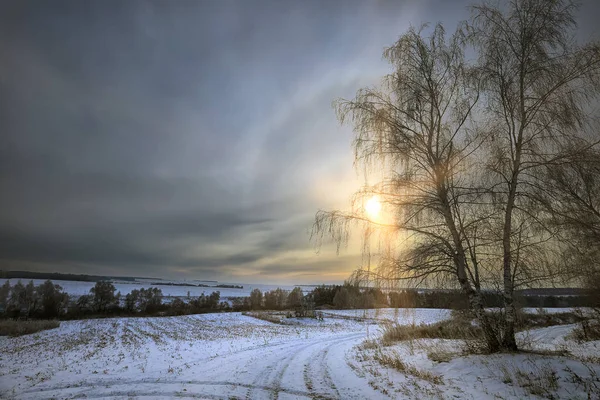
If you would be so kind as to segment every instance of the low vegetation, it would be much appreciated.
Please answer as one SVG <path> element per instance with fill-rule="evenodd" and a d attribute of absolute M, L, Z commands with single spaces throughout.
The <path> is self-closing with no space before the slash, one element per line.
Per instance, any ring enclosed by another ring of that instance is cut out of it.
<path fill-rule="evenodd" d="M 373 356 L 375 361 L 384 366 L 392 368 L 400 372 L 429 382 L 438 385 L 443 385 L 444 382 L 442 377 L 427 370 L 419 369 L 414 366 L 402 361 L 401 356 L 394 352 L 390 354 L 380 351 L 376 351 Z"/>
<path fill-rule="evenodd" d="M 591 341 L 600 340 L 600 310 L 595 308 L 591 317 L 592 318 L 582 318 L 578 327 L 573 330 L 573 335 L 575 339 L 582 342 L 587 341 Z"/>
<path fill-rule="evenodd" d="M 466 311 L 454 311 L 450 319 L 432 324 L 410 325 L 405 325 L 390 323 L 384 326 L 381 342 L 384 345 L 390 345 L 400 341 L 419 339 L 460 339 L 469 342 L 472 346 L 468 346 L 469 352 L 480 352 L 486 346 L 474 346 L 483 340 L 483 332 Z M 577 311 L 556 313 L 547 313 L 539 309 L 536 313 L 529 313 L 519 312 L 516 327 L 521 331 L 529 329 L 568 324 L 580 323 L 590 340 L 599 340 L 591 338 L 597 328 L 600 328 L 595 320 L 590 320 L 582 313 Z M 502 319 L 498 317 L 499 312 L 488 312 L 494 328 L 500 330 Z"/>
<path fill-rule="evenodd" d="M 284 317 L 285 319 L 285 314 L 281 312 L 277 313 L 273 312 L 251 311 L 253 312 L 244 312 L 241 314 L 248 316 L 269 322 L 278 324 L 282 324 Z"/>
<path fill-rule="evenodd" d="M 9 336 L 13 337 L 25 335 L 60 327 L 60 322 L 57 320 L 4 320 L 0 320 L 0 336 Z"/>
<path fill-rule="evenodd" d="M 424 338 L 459 339 L 473 339 L 478 337 L 482 333 L 479 327 L 450 320 L 428 325 L 403 325 L 391 324 L 385 327 L 381 342 L 386 345 L 400 341 Z"/>

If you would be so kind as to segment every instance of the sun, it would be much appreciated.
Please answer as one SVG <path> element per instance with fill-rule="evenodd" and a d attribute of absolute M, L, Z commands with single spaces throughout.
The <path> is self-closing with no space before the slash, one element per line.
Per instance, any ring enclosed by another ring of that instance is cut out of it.
<path fill-rule="evenodd" d="M 364 207 L 366 212 L 370 218 L 374 219 L 378 217 L 382 207 L 382 205 L 378 197 L 379 196 L 372 196 L 366 203 Z"/>

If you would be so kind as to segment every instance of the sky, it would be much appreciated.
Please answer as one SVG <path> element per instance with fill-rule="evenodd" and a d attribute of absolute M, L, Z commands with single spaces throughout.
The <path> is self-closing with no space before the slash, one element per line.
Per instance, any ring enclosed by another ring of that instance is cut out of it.
<path fill-rule="evenodd" d="M 44 2 L 9 0 L 0 3 L 0 269 L 188 279 L 207 279 L 234 282 L 299 284 L 341 282 L 362 263 L 358 246 L 351 245 L 337 256 L 334 246 L 325 245 L 317 252 L 308 235 L 317 209 L 343 208 L 361 181 L 352 164 L 352 127 L 340 125 L 330 104 L 337 98 L 351 98 L 358 88 L 376 84 L 390 70 L 380 54 L 413 24 L 444 22 L 449 32 L 468 15 L 469 2 L 453 1 L 350 0 L 128 1 L 105 0 Z M 597 35 L 598 5 L 592 0 L 584 3 L 578 18 L 582 33 L 591 36 Z"/>

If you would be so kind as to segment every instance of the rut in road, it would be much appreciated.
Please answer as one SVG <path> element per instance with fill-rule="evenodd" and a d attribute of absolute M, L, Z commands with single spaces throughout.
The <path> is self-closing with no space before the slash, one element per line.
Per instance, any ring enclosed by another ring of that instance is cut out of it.
<path fill-rule="evenodd" d="M 192 366 L 181 375 L 165 376 L 163 368 L 152 368 L 145 379 L 105 379 L 89 380 L 60 385 L 43 385 L 21 392 L 28 397 L 61 397 L 76 398 L 84 395 L 90 398 L 99 398 L 105 396 L 134 396 L 138 397 L 156 396 L 218 399 L 225 398 L 276 399 L 283 395 L 287 398 L 292 397 L 318 399 L 343 399 L 339 389 L 336 383 L 332 376 L 330 365 L 343 368 L 346 363 L 344 356 L 339 359 L 330 356 L 330 350 L 335 349 L 338 354 L 341 350 L 336 346 L 365 337 L 362 332 L 307 340 L 297 339 L 292 342 L 255 346 L 215 357 L 205 358 L 196 366 Z M 232 378 L 222 379 L 227 376 Z"/>
<path fill-rule="evenodd" d="M 298 375 L 302 374 L 304 380 L 299 383 L 307 389 L 311 398 L 328 399 L 337 399 L 341 397 L 329 373 L 326 358 L 329 348 L 343 342 L 363 337 L 363 334 L 349 334 L 351 335 L 338 336 L 309 343 L 299 343 L 292 349 L 290 353 L 279 358 L 270 366 L 262 370 L 254 381 L 252 386 L 267 386 L 273 389 L 270 399 L 277 399 L 280 392 L 285 392 L 284 387 L 285 375 L 295 377 L 293 372 L 288 373 L 290 367 L 295 370 Z M 258 393 L 254 390 L 249 390 L 246 398 L 260 398 Z M 291 384 L 298 384 L 298 381 L 288 380 L 287 387 Z M 308 375 L 307 370 L 313 371 Z M 317 379 L 320 375 L 324 379 Z M 304 354 L 309 351 L 308 355 Z"/>

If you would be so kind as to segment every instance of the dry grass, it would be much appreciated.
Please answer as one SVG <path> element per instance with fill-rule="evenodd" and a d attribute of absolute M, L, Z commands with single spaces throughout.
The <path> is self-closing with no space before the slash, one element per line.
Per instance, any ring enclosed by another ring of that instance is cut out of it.
<path fill-rule="evenodd" d="M 429 382 L 433 384 L 440 385 L 444 384 L 442 377 L 426 370 L 420 370 L 413 366 L 402 361 L 400 355 L 394 352 L 390 354 L 380 351 L 376 351 L 373 358 L 382 365 L 388 367 L 392 368 L 400 372 Z"/>
<path fill-rule="evenodd" d="M 586 319 L 585 317 L 574 312 L 548 313 L 541 311 L 536 313 L 519 313 L 517 320 L 517 329 L 522 330 L 545 327 L 578 323 Z"/>
<path fill-rule="evenodd" d="M 285 314 L 281 312 L 267 312 L 254 311 L 250 312 L 243 312 L 242 315 L 251 317 L 269 322 L 278 324 L 282 324 Z"/>
<path fill-rule="evenodd" d="M 574 329 L 572 334 L 575 339 L 581 342 L 588 341 L 593 341 L 600 340 L 600 320 L 583 320 L 578 327 Z"/>
<path fill-rule="evenodd" d="M 529 394 L 549 398 L 555 398 L 555 394 L 559 387 L 559 379 L 555 370 L 547 364 L 546 366 L 542 366 L 532 371 L 524 371 L 518 368 L 515 369 L 515 378 L 517 385 L 525 389 Z"/>
<path fill-rule="evenodd" d="M 0 336 L 8 336 L 13 337 L 25 335 L 56 328 L 60 326 L 60 322 L 56 320 L 29 320 L 25 321 L 21 320 L 0 320 Z"/>
<path fill-rule="evenodd" d="M 481 336 L 481 329 L 471 323 L 460 320 L 453 319 L 427 325 L 423 324 L 419 325 L 401 325 L 391 324 L 385 327 L 382 339 L 383 345 L 389 345 L 395 342 L 423 338 L 461 339 L 472 339 Z"/>
<path fill-rule="evenodd" d="M 428 358 L 433 361 L 436 362 L 442 363 L 443 362 L 449 362 L 457 355 L 454 353 L 452 353 L 448 351 L 438 350 L 434 350 L 436 351 L 431 351 L 427 353 Z"/>
<path fill-rule="evenodd" d="M 364 341 L 357 347 L 362 350 L 377 349 L 380 347 L 380 343 L 376 340 L 372 339 L 369 339 Z"/>

